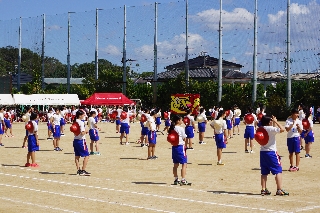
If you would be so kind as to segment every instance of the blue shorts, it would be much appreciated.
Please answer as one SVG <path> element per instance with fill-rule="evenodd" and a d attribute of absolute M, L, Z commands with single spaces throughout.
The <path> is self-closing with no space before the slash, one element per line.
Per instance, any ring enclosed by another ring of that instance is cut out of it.
<path fill-rule="evenodd" d="M 89 132 L 90 139 L 93 141 L 98 141 L 99 139 L 98 130 L 94 129 L 90 129 Z"/>
<path fill-rule="evenodd" d="M 148 127 L 144 127 L 143 125 L 141 133 L 143 135 L 148 135 L 149 130 Z"/>
<path fill-rule="evenodd" d="M 120 133 L 124 133 L 129 134 L 129 124 L 127 123 L 121 123 L 120 129 Z"/>
<path fill-rule="evenodd" d="M 206 127 L 206 123 L 204 122 L 200 123 L 198 123 L 198 128 L 199 132 L 205 132 Z"/>
<path fill-rule="evenodd" d="M 193 126 L 189 126 L 185 127 L 185 132 L 187 136 L 187 138 L 194 138 L 194 130 Z"/>
<path fill-rule="evenodd" d="M 0 135 L 3 135 L 4 133 L 4 125 L 3 127 L 2 123 L 0 123 Z"/>
<path fill-rule="evenodd" d="M 226 148 L 226 144 L 224 134 L 222 133 L 220 134 L 215 134 L 215 140 L 217 148 L 221 149 Z"/>
<path fill-rule="evenodd" d="M 170 127 L 171 124 L 170 119 L 166 119 L 165 121 L 165 125 L 166 127 Z"/>
<path fill-rule="evenodd" d="M 156 144 L 156 139 L 157 135 L 155 131 L 149 131 L 148 134 L 148 139 L 149 143 L 154 144 Z"/>
<path fill-rule="evenodd" d="M 51 122 L 49 120 L 47 123 L 48 130 L 53 131 Z"/>
<path fill-rule="evenodd" d="M 291 138 L 287 138 L 287 144 L 289 153 L 300 153 L 300 137 L 295 137 Z"/>
<path fill-rule="evenodd" d="M 161 117 L 157 117 L 155 121 L 156 125 L 160 125 L 161 123 Z"/>
<path fill-rule="evenodd" d="M 254 126 L 246 126 L 244 136 L 245 139 L 253 139 L 254 137 Z"/>
<path fill-rule="evenodd" d="M 28 152 L 32 152 L 39 151 L 39 146 L 37 146 L 36 139 L 35 135 L 29 135 L 28 138 Z"/>
<path fill-rule="evenodd" d="M 230 120 L 226 120 L 227 128 L 229 130 L 233 129 L 232 128 L 232 121 Z"/>
<path fill-rule="evenodd" d="M 94 118 L 96 123 L 98 123 L 98 116 L 97 116 Z"/>
<path fill-rule="evenodd" d="M 64 118 L 61 118 L 60 121 L 60 126 L 64 126 L 66 123 Z"/>
<path fill-rule="evenodd" d="M 73 144 L 75 155 L 76 156 L 84 157 L 89 156 L 89 154 L 85 139 L 74 139 Z"/>
<path fill-rule="evenodd" d="M 175 164 L 179 163 L 180 164 L 186 164 L 187 162 L 187 157 L 185 149 L 185 146 L 183 145 L 179 145 L 177 146 L 172 146 L 172 155 L 173 163 Z"/>
<path fill-rule="evenodd" d="M 12 126 L 11 122 L 10 121 L 10 120 L 5 119 L 4 121 L 6 128 L 10 129 Z"/>
<path fill-rule="evenodd" d="M 61 137 L 60 126 L 61 125 L 56 125 L 54 126 L 53 137 L 56 138 L 60 138 Z"/>
<path fill-rule="evenodd" d="M 274 175 L 281 173 L 282 173 L 282 169 L 280 156 L 278 155 L 276 151 L 260 151 L 260 159 L 261 175 L 266 175 L 270 174 L 270 172 Z"/>
<path fill-rule="evenodd" d="M 260 120 L 257 124 L 258 127 L 261 127 L 262 125 Z"/>
<path fill-rule="evenodd" d="M 117 118 L 116 121 L 116 125 L 121 125 L 121 122 L 119 118 Z"/>
<path fill-rule="evenodd" d="M 140 121 L 140 125 L 142 129 L 144 126 L 143 122 Z"/>
<path fill-rule="evenodd" d="M 234 122 L 233 126 L 239 126 L 240 124 L 240 118 L 235 118 L 235 122 Z"/>
<path fill-rule="evenodd" d="M 314 135 L 313 131 L 310 131 L 306 137 L 304 137 L 305 141 L 306 144 L 314 142 Z M 303 133 L 304 134 L 308 131 L 306 130 L 304 130 Z"/>
<path fill-rule="evenodd" d="M 29 134 L 28 130 L 25 131 L 26 136 L 30 135 Z"/>

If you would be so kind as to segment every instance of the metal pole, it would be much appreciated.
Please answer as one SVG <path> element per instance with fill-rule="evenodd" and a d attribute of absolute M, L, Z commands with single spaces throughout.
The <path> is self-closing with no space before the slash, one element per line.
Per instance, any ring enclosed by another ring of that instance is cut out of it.
<path fill-rule="evenodd" d="M 45 86 L 44 83 L 44 78 L 45 62 L 45 14 L 43 14 L 43 27 L 42 42 L 42 55 L 41 53 L 42 63 L 41 78 L 41 87 L 43 91 Z"/>
<path fill-rule="evenodd" d="M 186 88 L 186 92 L 189 92 L 189 64 L 188 59 L 189 61 L 188 52 L 188 0 L 186 0 L 186 45 L 185 62 L 185 74 Z"/>
<path fill-rule="evenodd" d="M 220 103 L 222 98 L 222 0 L 220 0 L 220 12 L 219 29 L 219 52 L 218 69 L 218 103 Z"/>
<path fill-rule="evenodd" d="M 269 74 L 271 71 L 271 67 L 270 63 L 272 59 L 266 59 L 269 63 L 268 68 Z"/>
<path fill-rule="evenodd" d="M 291 74 L 290 65 L 291 61 L 290 56 L 290 47 L 291 43 L 290 39 L 290 0 L 288 0 L 287 11 L 287 107 L 290 107 L 291 103 Z"/>
<path fill-rule="evenodd" d="M 125 96 L 126 94 L 126 85 L 127 81 L 126 70 L 126 61 L 127 63 L 126 54 L 126 5 L 124 5 L 124 30 L 123 47 L 123 60 L 122 58 L 123 66 L 123 85 L 122 92 Z"/>
<path fill-rule="evenodd" d="M 18 52 L 19 50 L 18 57 L 18 72 L 17 85 L 17 89 L 19 93 L 20 90 L 20 84 L 21 68 L 21 56 L 22 40 L 21 35 L 22 31 L 21 33 L 22 29 L 22 19 L 20 16 L 19 31 L 19 47 Z"/>
<path fill-rule="evenodd" d="M 68 12 L 68 47 L 67 62 L 67 93 L 70 93 L 70 72 L 71 74 L 70 69 L 70 12 Z"/>
<path fill-rule="evenodd" d="M 155 26 L 154 43 L 154 68 L 153 85 L 153 103 L 155 104 L 157 100 L 157 41 L 158 25 L 157 26 L 158 18 L 158 4 L 159 3 L 155 2 Z"/>
<path fill-rule="evenodd" d="M 255 6 L 254 23 L 254 46 L 253 63 L 253 93 L 252 100 L 252 104 L 253 106 L 257 99 L 257 14 L 258 10 L 257 3 L 258 0 L 255 0 Z"/>
<path fill-rule="evenodd" d="M 100 9 L 96 8 L 96 41 L 95 56 L 95 78 L 97 81 L 99 76 L 98 71 L 99 71 L 98 64 L 98 38 L 99 40 L 98 35 L 98 11 L 102 9 Z"/>

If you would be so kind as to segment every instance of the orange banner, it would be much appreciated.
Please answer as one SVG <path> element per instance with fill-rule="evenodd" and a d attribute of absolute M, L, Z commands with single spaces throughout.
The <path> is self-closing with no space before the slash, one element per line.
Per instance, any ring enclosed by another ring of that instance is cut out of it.
<path fill-rule="evenodd" d="M 186 114 L 187 109 L 191 109 L 193 114 L 197 114 L 197 111 L 200 105 L 200 94 L 173 94 L 175 95 L 171 95 L 171 112 L 177 114 Z"/>

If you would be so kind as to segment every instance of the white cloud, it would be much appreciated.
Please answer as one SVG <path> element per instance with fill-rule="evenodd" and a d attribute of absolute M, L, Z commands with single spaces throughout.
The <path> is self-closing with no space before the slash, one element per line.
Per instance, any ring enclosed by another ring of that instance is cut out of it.
<path fill-rule="evenodd" d="M 108 45 L 107 47 L 103 48 L 101 48 L 101 52 L 106 53 L 104 54 L 109 54 L 115 56 L 121 56 L 122 54 L 122 53 L 119 48 L 114 45 Z"/>
<path fill-rule="evenodd" d="M 305 15 L 310 13 L 310 11 L 308 7 L 308 5 L 300 5 L 297 3 L 292 3 L 290 7 L 291 16 L 292 15 L 296 16 L 297 15 Z M 277 14 L 268 14 L 269 22 L 273 24 L 274 23 L 276 23 L 282 20 L 282 18 L 286 18 L 287 11 L 279 10 Z"/>
<path fill-rule="evenodd" d="M 52 30 L 60 30 L 62 27 L 58 25 L 50 25 L 52 26 L 48 26 L 47 28 L 49 31 Z"/>
<path fill-rule="evenodd" d="M 254 19 L 254 14 L 250 13 L 247 9 L 243 8 L 236 8 L 231 12 L 227 12 L 229 11 L 222 10 L 222 24 L 223 30 L 231 30 L 236 28 L 239 29 L 245 29 L 252 28 L 253 21 Z M 190 16 L 190 17 L 192 21 L 201 23 L 204 26 L 206 26 L 213 30 L 217 30 L 219 27 L 220 14 L 220 10 L 210 9 L 209 10 L 205 10 L 196 14 L 197 15 Z"/>

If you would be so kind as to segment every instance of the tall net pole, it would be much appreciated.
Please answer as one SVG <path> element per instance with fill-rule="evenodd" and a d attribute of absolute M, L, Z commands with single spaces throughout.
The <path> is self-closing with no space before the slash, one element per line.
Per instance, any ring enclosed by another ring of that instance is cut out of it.
<path fill-rule="evenodd" d="M 124 28 L 123 37 L 124 35 L 123 40 L 123 60 L 122 58 L 123 66 L 123 85 L 122 92 L 125 96 L 126 94 L 126 85 L 127 81 L 126 70 L 126 61 L 127 63 L 126 54 L 126 27 L 127 29 L 126 20 L 126 5 L 124 5 L 124 26 L 123 30 Z"/>
<path fill-rule="evenodd" d="M 290 37 L 290 4 L 290 0 L 288 0 L 287 5 L 287 61 L 286 59 L 287 65 L 287 103 L 286 103 L 288 108 L 291 104 L 291 76 L 290 65 L 291 61 L 290 56 L 290 44 L 291 46 Z"/>
<path fill-rule="evenodd" d="M 257 99 L 257 14 L 258 10 L 257 1 L 259 0 L 255 0 L 255 6 L 254 23 L 254 45 L 253 62 L 253 89 L 252 102 L 253 106 Z"/>
<path fill-rule="evenodd" d="M 18 71 L 17 86 L 17 90 L 20 91 L 20 86 L 21 70 L 21 56 L 22 40 L 22 34 L 21 36 L 22 30 L 22 19 L 20 16 L 19 29 L 19 46 L 18 50 L 19 48 L 18 52 L 19 50 L 18 57 Z"/>
<path fill-rule="evenodd" d="M 186 45 L 185 62 L 185 74 L 186 88 L 186 92 L 190 91 L 189 90 L 189 61 L 188 61 L 189 59 L 188 54 L 189 56 L 188 49 L 189 51 L 188 44 L 188 0 L 186 0 L 186 34 L 185 32 L 186 38 Z"/>
<path fill-rule="evenodd" d="M 220 12 L 219 29 L 219 52 L 218 69 L 218 103 L 220 103 L 222 98 L 222 0 L 220 0 Z"/>
<path fill-rule="evenodd" d="M 43 91 L 45 86 L 44 83 L 44 78 L 45 62 L 45 14 L 43 14 L 43 22 L 42 37 L 42 52 L 41 57 L 42 61 L 41 76 L 41 87 Z"/>
<path fill-rule="evenodd" d="M 98 11 L 103 9 L 100 9 L 96 8 L 96 38 L 95 53 L 95 78 L 97 81 L 99 77 L 98 70 L 99 72 L 98 63 L 98 41 L 99 37 L 98 36 L 99 32 L 98 25 Z"/>
<path fill-rule="evenodd" d="M 155 2 L 155 18 L 154 25 L 155 23 L 154 46 L 154 68 L 153 85 L 153 103 L 155 104 L 157 100 L 157 42 L 158 24 L 158 4 L 159 3 Z"/>

